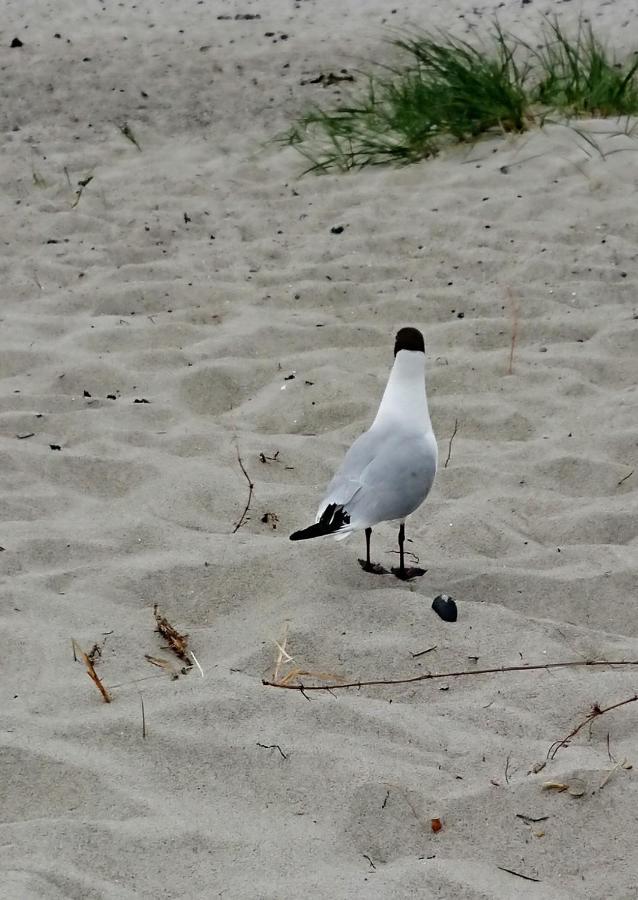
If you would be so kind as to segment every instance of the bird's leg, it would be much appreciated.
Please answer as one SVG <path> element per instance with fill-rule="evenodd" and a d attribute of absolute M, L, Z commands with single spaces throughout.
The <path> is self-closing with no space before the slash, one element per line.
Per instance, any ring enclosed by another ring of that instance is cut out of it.
<path fill-rule="evenodd" d="M 398 578 L 402 580 L 411 580 L 412 578 L 424 575 L 427 570 L 417 567 L 410 567 L 406 568 L 404 564 L 404 553 L 405 531 L 404 523 L 401 523 L 398 537 L 400 560 L 400 564 L 398 568 L 392 568 L 392 573 Z"/>
<path fill-rule="evenodd" d="M 372 528 L 369 527 L 365 529 L 366 545 L 366 560 L 359 559 L 359 562 L 364 571 L 374 574 L 388 574 L 387 570 L 379 564 L 372 563 L 370 559 L 370 543 Z"/>

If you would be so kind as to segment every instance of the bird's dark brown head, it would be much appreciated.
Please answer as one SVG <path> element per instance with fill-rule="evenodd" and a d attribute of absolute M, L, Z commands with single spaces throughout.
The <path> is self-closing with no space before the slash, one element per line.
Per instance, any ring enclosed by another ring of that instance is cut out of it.
<path fill-rule="evenodd" d="M 407 350 L 425 353 L 424 339 L 422 334 L 418 329 L 411 327 L 406 327 L 399 330 L 396 335 L 394 352 L 395 358 L 400 350 Z"/>

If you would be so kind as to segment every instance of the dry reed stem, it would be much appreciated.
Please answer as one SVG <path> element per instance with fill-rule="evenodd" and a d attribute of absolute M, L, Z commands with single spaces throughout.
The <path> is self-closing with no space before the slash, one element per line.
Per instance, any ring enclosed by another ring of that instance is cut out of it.
<path fill-rule="evenodd" d="M 288 686 L 292 680 L 302 676 L 310 677 L 323 680 L 329 679 L 338 681 L 343 679 L 334 673 L 309 671 L 298 667 L 293 668 L 285 674 L 280 675 L 282 666 L 286 666 L 294 661 L 294 658 L 287 652 L 286 647 L 288 639 L 288 625 L 284 625 L 284 632 L 280 641 L 275 641 L 277 652 L 272 679 L 272 682 L 282 686 Z"/>
<path fill-rule="evenodd" d="M 262 685 L 302 692 L 356 688 L 371 686 L 378 686 L 410 684 L 420 683 L 431 680 L 446 679 L 465 676 L 473 676 L 493 674 L 502 674 L 508 672 L 525 672 L 556 669 L 562 668 L 614 666 L 619 667 L 638 666 L 638 660 L 633 661 L 621 660 L 579 660 L 573 661 L 547 663 L 528 665 L 513 665 L 470 670 L 462 670 L 439 673 L 429 673 L 392 679 L 385 679 L 381 678 L 366 680 L 335 682 L 324 685 L 291 684 L 287 682 L 262 679 Z M 594 716 L 590 715 L 573 733 L 574 734 Z M 638 699 L 637 695 L 616 705 L 621 705 Z M 600 711 L 597 715 L 616 707 L 610 707 Z M 567 739 L 574 735 L 570 734 Z"/>
<path fill-rule="evenodd" d="M 94 668 L 93 662 L 76 641 L 72 638 L 72 645 L 74 653 L 74 659 L 77 659 L 77 653 L 84 663 L 87 671 L 88 676 L 92 679 L 102 696 L 104 702 L 108 703 L 112 702 L 112 698 Z"/>
<path fill-rule="evenodd" d="M 279 673 L 282 663 L 288 664 L 288 663 L 293 661 L 293 657 L 288 654 L 286 650 L 286 646 L 288 638 L 288 626 L 287 623 L 284 627 L 284 632 L 280 642 L 274 641 L 278 651 L 275 662 L 272 680 L 276 682 L 279 680 Z"/>
<path fill-rule="evenodd" d="M 145 654 L 144 658 L 151 664 L 166 671 L 173 679 L 177 679 L 179 677 L 179 673 L 171 662 L 162 658 L 155 657 L 149 654 Z"/>

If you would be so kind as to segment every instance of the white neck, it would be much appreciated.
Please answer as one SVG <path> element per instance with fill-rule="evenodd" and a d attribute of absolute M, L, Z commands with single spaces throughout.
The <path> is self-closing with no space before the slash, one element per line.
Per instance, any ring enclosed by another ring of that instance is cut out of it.
<path fill-rule="evenodd" d="M 373 425 L 385 424 L 393 419 L 400 419 L 404 425 L 414 423 L 416 430 L 432 431 L 427 401 L 425 382 L 425 353 L 418 351 L 400 350 L 396 357 Z"/>

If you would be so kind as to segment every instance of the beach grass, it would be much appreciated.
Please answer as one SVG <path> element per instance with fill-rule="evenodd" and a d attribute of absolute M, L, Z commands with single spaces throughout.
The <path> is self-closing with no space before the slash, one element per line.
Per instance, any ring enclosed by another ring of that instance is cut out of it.
<path fill-rule="evenodd" d="M 638 112 L 638 58 L 632 63 L 619 63 L 581 18 L 574 36 L 564 31 L 557 20 L 545 19 L 540 41 L 535 47 L 505 33 L 497 23 L 484 42 L 475 45 L 446 33 L 401 35 L 390 42 L 401 54 L 405 64 L 392 67 L 378 65 L 365 76 L 365 87 L 331 108 L 313 107 L 299 117 L 277 141 L 294 146 L 310 164 L 306 172 L 346 171 L 371 165 L 406 164 L 435 155 L 447 144 L 474 141 L 489 132 L 518 133 L 544 122 L 546 117 L 557 114 L 566 119 L 581 116 L 627 116 Z"/>
<path fill-rule="evenodd" d="M 559 111 L 568 116 L 608 117 L 630 115 L 638 112 L 638 55 L 632 63 L 621 63 L 594 34 L 591 24 L 580 20 L 575 36 L 568 35 L 556 19 L 546 22 L 543 40 L 534 53 L 540 75 L 532 91 L 533 99 L 542 105 Z"/>

